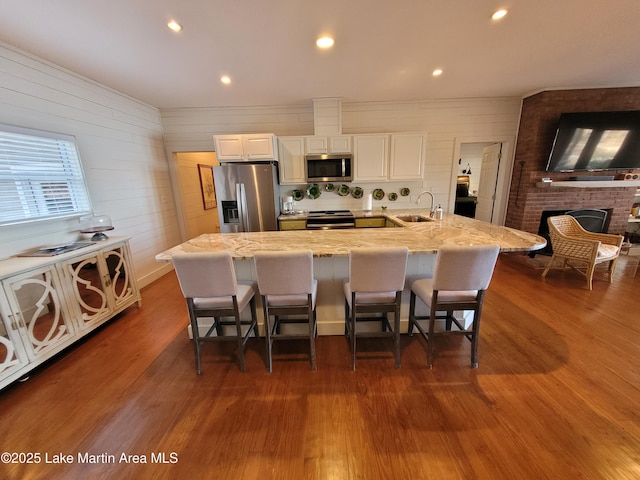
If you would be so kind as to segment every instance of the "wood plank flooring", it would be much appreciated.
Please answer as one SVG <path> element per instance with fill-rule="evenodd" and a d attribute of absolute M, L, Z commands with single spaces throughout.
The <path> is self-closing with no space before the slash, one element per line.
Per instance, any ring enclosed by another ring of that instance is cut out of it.
<path fill-rule="evenodd" d="M 433 370 L 426 369 L 425 345 L 419 337 L 402 336 L 402 369 L 395 370 L 388 342 L 379 339 L 360 342 L 356 372 L 349 369 L 349 348 L 343 336 L 320 337 L 317 342 L 318 371 L 310 371 L 306 341 L 276 342 L 273 373 L 266 374 L 262 339 L 249 341 L 246 375 L 239 372 L 231 343 L 204 345 L 202 376 L 195 375 L 192 346 L 186 334 L 187 312 L 173 273 L 143 290 L 143 307 L 131 309 L 75 347 L 31 374 L 31 379 L 0 391 L 0 436 L 3 451 L 40 453 L 39 464 L 0 464 L 0 479 L 158 479 L 189 478 L 249 479 L 640 479 L 640 278 L 620 265 L 611 286 L 597 273 L 591 293 L 577 273 L 553 271 L 543 280 L 540 266 L 524 255 L 501 255 L 486 299 L 482 323 L 478 370 L 469 368 L 469 342 L 457 337 L 437 346 Z M 59 454 L 71 455 L 72 464 L 44 463 Z M 135 455 L 149 463 L 124 462 L 122 455 Z M 157 454 L 164 454 L 166 463 L 157 463 Z"/>

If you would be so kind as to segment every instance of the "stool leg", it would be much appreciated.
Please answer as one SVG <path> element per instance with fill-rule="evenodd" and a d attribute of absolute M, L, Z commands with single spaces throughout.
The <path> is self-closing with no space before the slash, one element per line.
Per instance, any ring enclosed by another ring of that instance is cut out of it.
<path fill-rule="evenodd" d="M 316 360 L 315 339 L 315 331 L 316 327 L 315 322 L 315 310 L 313 307 L 311 294 L 308 294 L 308 313 L 309 329 L 310 347 L 311 365 L 313 371 L 317 370 Z"/>
<path fill-rule="evenodd" d="M 350 319 L 349 306 L 347 301 L 345 298 L 344 308 L 344 312 L 345 326 L 344 330 L 345 336 L 349 337 L 349 317 Z"/>
<path fill-rule="evenodd" d="M 266 296 L 262 296 L 263 307 L 265 327 L 266 346 L 267 358 L 267 371 L 272 373 L 272 347 L 271 330 L 269 313 L 268 308 Z"/>
<path fill-rule="evenodd" d="M 197 318 L 192 298 L 187 298 L 187 303 L 191 326 L 192 332 L 192 340 L 194 345 L 195 361 L 196 372 L 198 375 L 201 374 L 201 366 L 200 351 L 201 345 L 199 339 L 199 334 Z"/>
<path fill-rule="evenodd" d="M 242 333 L 240 313 L 239 310 L 236 297 L 234 294 L 233 299 L 234 312 L 236 327 L 236 331 L 238 347 L 238 353 L 240 369 L 243 374 L 246 371 L 244 353 L 244 341 Z"/>
<path fill-rule="evenodd" d="M 411 336 L 413 335 L 413 331 L 415 318 L 415 316 L 416 294 L 412 291 L 411 290 L 410 299 L 410 303 L 408 331 L 408 335 Z"/>
<path fill-rule="evenodd" d="M 351 369 L 355 372 L 356 352 L 356 312 L 355 305 L 356 307 L 355 297 L 355 293 L 352 293 L 352 297 L 350 317 L 351 351 Z"/>
<path fill-rule="evenodd" d="M 259 338 L 259 331 L 257 321 L 256 304 L 255 300 L 255 296 L 250 300 L 251 318 L 253 323 L 253 327 L 254 333 L 255 338 Z"/>
<path fill-rule="evenodd" d="M 401 296 L 401 292 L 397 291 L 396 294 L 396 308 L 394 314 L 394 344 L 395 364 L 396 368 L 400 368 L 401 361 L 400 354 L 400 312 Z"/>
<path fill-rule="evenodd" d="M 435 336 L 434 332 L 435 328 L 435 323 L 436 315 L 437 311 L 435 306 L 437 301 L 437 293 L 434 292 L 434 296 L 431 303 L 430 312 L 429 324 L 428 343 L 428 349 L 427 364 L 428 368 L 432 369 L 434 350 Z"/>

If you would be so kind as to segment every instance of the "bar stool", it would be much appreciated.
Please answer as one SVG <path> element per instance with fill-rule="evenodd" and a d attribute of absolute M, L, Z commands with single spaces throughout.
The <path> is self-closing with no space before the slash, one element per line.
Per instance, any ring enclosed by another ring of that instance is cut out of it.
<path fill-rule="evenodd" d="M 261 296 L 264 310 L 266 345 L 267 349 L 267 371 L 272 372 L 272 341 L 277 340 L 287 340 L 299 338 L 309 338 L 310 346 L 310 358 L 312 370 L 316 370 L 315 336 L 317 336 L 316 303 L 318 282 L 313 278 L 313 257 L 310 249 L 284 252 L 255 252 L 254 257 L 259 291 Z M 281 333 L 281 324 L 293 324 L 308 323 L 308 334 Z M 303 315 L 307 318 L 281 318 L 282 314 L 286 317 Z M 271 325 L 270 316 L 274 316 L 274 321 Z"/>
<path fill-rule="evenodd" d="M 349 258 L 349 281 L 344 283 L 345 307 L 345 335 L 350 339 L 351 353 L 351 368 L 355 371 L 356 351 L 356 336 L 365 337 L 378 337 L 383 336 L 392 337 L 394 342 L 395 367 L 400 368 L 400 338 L 399 334 L 401 295 L 404 288 L 408 251 L 407 247 L 393 247 L 391 248 L 355 248 L 350 251 Z M 356 332 L 356 323 L 364 321 L 380 321 L 382 325 L 382 332 Z M 363 314 L 382 313 L 382 317 L 357 317 L 357 314 Z M 394 315 L 394 325 L 392 328 L 387 316 L 392 311 Z"/>
<path fill-rule="evenodd" d="M 196 372 L 201 375 L 201 363 L 200 352 L 202 343 L 213 341 L 237 341 L 240 371 L 245 372 L 244 347 L 252 331 L 257 338 L 258 332 L 255 299 L 255 284 L 246 285 L 237 283 L 235 271 L 230 252 L 200 252 L 198 253 L 175 253 L 172 258 L 182 292 L 186 300 L 191 324 L 196 360 Z M 198 320 L 201 316 L 213 318 L 213 323 L 204 336 L 200 335 Z M 240 315 L 247 305 L 251 306 L 251 321 L 241 320 Z M 235 327 L 234 334 L 226 334 L 225 327 Z M 246 333 L 242 333 L 242 326 L 248 326 Z M 233 320 L 223 320 L 223 317 L 233 317 Z"/>
<path fill-rule="evenodd" d="M 489 285 L 499 252 L 497 244 L 487 246 L 446 246 L 439 249 L 436 257 L 433 278 L 424 278 L 413 281 L 411 288 L 408 334 L 412 336 L 414 325 L 428 342 L 427 365 L 432 368 L 435 338 L 439 336 L 454 335 L 464 335 L 471 343 L 471 366 L 476 369 L 478 365 L 477 357 L 480 321 L 485 292 Z M 473 321 L 470 329 L 466 329 L 453 315 L 454 311 L 473 310 Z M 430 309 L 430 316 L 415 316 L 416 296 Z M 435 332 L 435 319 L 445 319 L 445 331 Z M 429 319 L 428 331 L 422 328 L 417 321 Z M 453 322 L 459 330 L 451 330 Z M 447 314 L 436 314 L 443 311 Z"/>

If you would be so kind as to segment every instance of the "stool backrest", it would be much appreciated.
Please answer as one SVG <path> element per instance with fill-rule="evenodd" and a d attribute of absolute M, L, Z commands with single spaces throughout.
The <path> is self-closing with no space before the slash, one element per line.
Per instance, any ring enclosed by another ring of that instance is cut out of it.
<path fill-rule="evenodd" d="M 350 287 L 353 292 L 382 292 L 399 291 L 404 289 L 408 252 L 408 247 L 387 247 L 385 248 L 355 248 L 350 251 L 349 268 L 349 277 Z"/>
<path fill-rule="evenodd" d="M 236 295 L 237 289 L 237 282 L 231 254 L 227 251 L 219 252 L 176 253 L 171 256 L 177 274 L 181 289 L 185 298 L 206 298 Z"/>
<path fill-rule="evenodd" d="M 443 246 L 438 251 L 434 268 L 433 285 L 434 290 L 462 291 L 479 290 L 484 290 L 488 288 L 499 252 L 499 247 L 495 245 L 484 245 L 482 246 Z"/>
<path fill-rule="evenodd" d="M 282 252 L 272 252 L 262 251 L 254 254 L 258 286 L 261 295 L 283 295 L 306 294 L 312 293 L 313 285 L 313 258 L 311 250 L 297 250 Z"/>

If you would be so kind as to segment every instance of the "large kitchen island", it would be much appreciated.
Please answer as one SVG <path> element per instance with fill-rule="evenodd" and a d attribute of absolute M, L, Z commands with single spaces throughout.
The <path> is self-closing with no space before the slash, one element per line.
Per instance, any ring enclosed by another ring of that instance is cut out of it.
<path fill-rule="evenodd" d="M 442 245 L 475 245 L 498 244 L 502 252 L 534 251 L 547 245 L 545 239 L 537 235 L 452 214 L 445 214 L 441 221 L 430 221 L 426 209 L 412 209 L 387 211 L 357 212 L 357 217 L 385 217 L 388 225 L 395 228 L 361 228 L 313 231 L 308 230 L 214 234 L 203 234 L 157 255 L 156 261 L 171 261 L 172 253 L 179 252 L 230 251 L 234 257 L 238 281 L 253 281 L 256 277 L 253 262 L 254 253 L 261 250 L 282 251 L 298 249 L 311 249 L 314 257 L 314 272 L 319 284 L 317 306 L 318 329 L 319 335 L 335 335 L 344 333 L 344 301 L 342 284 L 348 277 L 348 257 L 350 249 L 359 247 L 406 246 L 409 250 L 406 284 L 401 312 L 401 330 L 406 331 L 407 326 L 410 279 L 419 276 L 429 276 L 432 271 L 435 254 Z"/>

